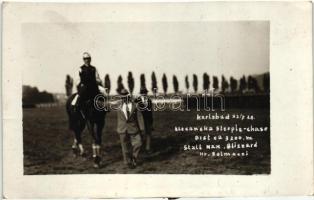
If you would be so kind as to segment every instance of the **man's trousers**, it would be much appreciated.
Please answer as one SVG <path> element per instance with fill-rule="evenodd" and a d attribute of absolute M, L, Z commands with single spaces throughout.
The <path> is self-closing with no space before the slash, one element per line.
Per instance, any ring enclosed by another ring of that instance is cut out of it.
<path fill-rule="evenodd" d="M 141 137 L 139 133 L 129 134 L 127 132 L 125 133 L 119 133 L 120 140 L 122 149 L 122 152 L 125 165 L 126 164 L 132 163 L 133 158 L 134 159 L 137 160 L 142 143 Z"/>

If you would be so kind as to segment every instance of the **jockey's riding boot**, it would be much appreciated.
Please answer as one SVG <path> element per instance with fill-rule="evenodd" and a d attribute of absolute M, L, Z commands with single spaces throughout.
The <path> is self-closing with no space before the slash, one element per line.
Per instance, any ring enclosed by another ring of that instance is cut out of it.
<path fill-rule="evenodd" d="M 77 112 L 80 110 L 80 98 L 78 98 L 77 102 L 74 106 L 74 111 Z"/>
<path fill-rule="evenodd" d="M 76 112 L 79 110 L 80 102 L 80 98 L 79 94 L 76 94 L 76 95 L 72 101 L 71 104 L 73 108 L 73 111 Z"/>

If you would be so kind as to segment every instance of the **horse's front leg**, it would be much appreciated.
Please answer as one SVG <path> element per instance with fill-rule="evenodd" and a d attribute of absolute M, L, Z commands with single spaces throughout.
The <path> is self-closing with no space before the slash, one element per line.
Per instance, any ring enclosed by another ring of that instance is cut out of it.
<path fill-rule="evenodd" d="M 94 139 L 93 150 L 94 166 L 94 167 L 98 168 L 100 166 L 101 156 L 101 148 L 102 136 L 102 132 L 104 125 L 104 123 L 102 122 L 97 122 L 96 125 L 96 133 Z"/>
<path fill-rule="evenodd" d="M 95 134 L 94 126 L 94 122 L 92 122 L 88 120 L 87 120 L 86 124 L 90 133 L 92 137 L 94 142 L 93 141 L 92 148 L 92 152 L 93 156 L 92 154 L 94 161 L 94 166 L 95 168 L 99 168 L 100 162 L 100 145 L 98 141 L 99 141 L 98 136 L 97 138 L 98 133 L 97 129 Z"/>

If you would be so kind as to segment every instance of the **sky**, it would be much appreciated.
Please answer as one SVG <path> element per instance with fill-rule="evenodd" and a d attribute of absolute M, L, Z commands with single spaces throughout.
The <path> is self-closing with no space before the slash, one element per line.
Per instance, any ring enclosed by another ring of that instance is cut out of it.
<path fill-rule="evenodd" d="M 23 85 L 36 86 L 40 90 L 56 93 L 65 93 L 65 80 L 66 74 L 72 76 L 77 84 L 79 78 L 78 74 L 79 68 L 83 63 L 82 55 L 85 51 L 90 53 L 92 57 L 92 64 L 97 68 L 102 81 L 106 73 L 110 75 L 113 94 L 116 88 L 117 76 L 122 75 L 125 87 L 127 84 L 127 75 L 130 70 L 135 78 L 135 93 L 139 91 L 139 77 L 141 73 L 145 73 L 147 89 L 151 89 L 151 74 L 153 70 L 156 74 L 159 91 L 162 90 L 161 80 L 163 72 L 167 75 L 169 86 L 168 92 L 173 92 L 172 76 L 176 75 L 179 81 L 179 90 L 185 91 L 184 79 L 187 74 L 192 83 L 192 74 L 197 74 L 199 81 L 199 89 L 202 84 L 202 75 L 205 71 L 212 78 L 213 74 L 219 77 L 223 74 L 227 77 L 232 76 L 239 79 L 242 75 L 259 74 L 269 71 L 269 23 L 265 21 L 230 21 L 226 22 L 220 21 L 208 22 L 127 22 L 85 23 L 26 23 L 22 25 L 23 57 Z"/>

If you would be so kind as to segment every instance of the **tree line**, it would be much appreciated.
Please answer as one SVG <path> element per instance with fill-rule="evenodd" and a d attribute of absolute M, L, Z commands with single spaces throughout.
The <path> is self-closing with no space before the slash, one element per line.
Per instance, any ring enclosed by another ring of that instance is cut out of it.
<path fill-rule="evenodd" d="M 27 85 L 23 85 L 22 92 L 22 101 L 23 105 L 33 105 L 39 103 L 51 103 L 55 101 L 53 94 L 49 93 L 45 91 L 40 92 L 37 87 L 32 87 Z"/>
<path fill-rule="evenodd" d="M 199 83 L 198 76 L 195 74 L 192 75 L 192 80 L 190 80 L 188 75 L 185 76 L 184 82 L 185 84 L 184 89 L 187 93 L 192 91 L 196 93 L 200 91 L 207 91 L 211 88 L 216 92 L 237 94 L 250 93 L 269 93 L 270 87 L 270 80 L 269 73 L 265 73 L 260 77 L 262 84 L 262 88 L 258 82 L 256 77 L 251 75 L 247 76 L 244 75 L 238 80 L 231 76 L 228 80 L 223 74 L 220 79 L 216 76 L 210 77 L 207 73 L 203 73 L 202 80 L 203 78 L 203 83 L 202 88 L 199 88 Z M 155 72 L 152 72 L 151 77 L 151 86 L 150 90 L 153 94 L 157 94 L 159 89 L 157 85 L 157 78 Z M 134 89 L 135 81 L 132 72 L 128 72 L 127 79 L 127 85 L 130 92 L 132 94 L 134 93 Z M 66 95 L 68 96 L 72 94 L 73 86 L 73 80 L 68 74 L 66 77 L 65 89 L 66 87 Z M 164 73 L 161 78 L 162 88 L 164 94 L 167 95 L 170 83 L 168 81 L 168 76 Z M 174 93 L 178 94 L 182 91 L 179 90 L 179 82 L 177 76 L 173 74 L 171 83 L 172 83 Z M 106 74 L 104 78 L 103 85 L 106 89 L 109 94 L 111 91 L 111 80 L 109 74 Z M 121 90 L 125 88 L 123 83 L 123 79 L 121 75 L 119 75 L 117 81 L 117 85 L 116 92 L 120 93 Z M 144 88 L 148 90 L 146 83 L 146 79 L 144 74 L 140 74 L 140 88 Z"/>

